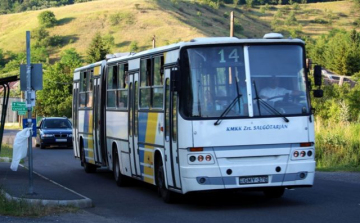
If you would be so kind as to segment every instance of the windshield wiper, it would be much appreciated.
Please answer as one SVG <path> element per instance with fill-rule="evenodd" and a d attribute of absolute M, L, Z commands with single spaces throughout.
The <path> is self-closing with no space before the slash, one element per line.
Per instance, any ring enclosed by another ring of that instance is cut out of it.
<path fill-rule="evenodd" d="M 254 98 L 257 100 L 257 104 L 260 117 L 261 116 L 260 103 L 260 99 L 257 89 L 255 81 L 253 81 L 254 88 L 256 97 Z"/>
<path fill-rule="evenodd" d="M 260 98 L 257 100 L 264 105 L 265 109 L 273 113 L 274 114 L 281 116 L 284 120 L 285 122 L 289 122 L 289 119 L 285 116 L 272 106 L 268 103 L 262 99 Z"/>
<path fill-rule="evenodd" d="M 258 110 L 259 110 L 259 114 L 261 117 L 260 106 L 261 108 L 260 103 L 265 107 L 265 109 L 273 113 L 274 114 L 281 116 L 284 120 L 285 122 L 289 122 L 289 119 L 282 114 L 276 109 L 268 103 L 259 97 L 258 92 L 257 90 L 255 81 L 253 81 L 255 93 L 256 95 L 255 99 L 257 100 Z"/>
<path fill-rule="evenodd" d="M 242 96 L 243 95 L 239 93 L 227 107 L 220 116 L 218 120 L 214 123 L 214 125 L 218 125 L 220 124 L 223 117 L 227 115 L 227 114 L 232 108 L 236 103 L 236 101 L 240 99 Z"/>

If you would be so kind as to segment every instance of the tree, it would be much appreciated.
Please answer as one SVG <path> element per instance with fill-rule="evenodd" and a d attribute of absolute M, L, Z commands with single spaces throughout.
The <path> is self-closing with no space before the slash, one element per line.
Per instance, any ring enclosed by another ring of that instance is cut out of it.
<path fill-rule="evenodd" d="M 139 49 L 138 44 L 138 42 L 136 41 L 132 41 L 130 45 L 130 52 L 135 52 Z"/>
<path fill-rule="evenodd" d="M 297 20 L 295 16 L 295 12 L 293 11 L 291 11 L 287 18 L 286 17 L 285 24 L 289 26 L 294 25 L 298 24 L 297 23 Z"/>
<path fill-rule="evenodd" d="M 61 57 L 60 62 L 60 63 L 64 65 L 64 71 L 67 73 L 72 73 L 74 69 L 81 66 L 82 62 L 82 60 L 80 54 L 78 54 L 74 48 L 70 48 L 63 51 L 60 56 Z"/>
<path fill-rule="evenodd" d="M 312 46 L 308 48 L 311 58 L 317 63 L 322 65 L 329 69 L 338 74 L 345 75 L 352 75 L 360 71 L 360 34 L 354 30 L 350 32 L 343 30 L 332 30 L 328 35 L 324 35 L 319 38 L 314 42 Z"/>
<path fill-rule="evenodd" d="M 38 16 L 38 18 L 40 26 L 43 26 L 47 28 L 55 26 L 57 21 L 55 15 L 52 11 L 42 11 Z"/>
<path fill-rule="evenodd" d="M 4 58 L 3 51 L 4 50 L 0 49 L 0 68 L 2 65 L 3 67 L 5 63 Z"/>
<path fill-rule="evenodd" d="M 51 39 L 48 31 L 43 27 L 41 27 L 34 29 L 32 32 L 31 38 L 35 41 L 35 47 L 46 47 L 50 45 L 50 43 Z"/>
<path fill-rule="evenodd" d="M 110 49 L 109 48 L 108 44 L 104 41 L 100 33 L 101 32 L 97 32 L 91 42 L 88 50 L 87 51 L 87 56 L 86 61 L 89 63 L 93 63 L 97 61 L 103 60 L 105 58 L 106 54 L 108 54 Z"/>
<path fill-rule="evenodd" d="M 72 101 L 72 88 L 73 72 L 75 68 L 81 66 L 82 62 L 81 57 L 74 48 L 72 48 L 63 51 L 60 56 L 61 57 L 60 61 L 51 66 L 50 66 L 45 69 L 43 80 L 44 78 L 44 86 L 43 90 L 39 91 L 37 95 L 37 101 L 36 110 L 40 115 L 51 116 L 62 116 L 71 117 Z"/>

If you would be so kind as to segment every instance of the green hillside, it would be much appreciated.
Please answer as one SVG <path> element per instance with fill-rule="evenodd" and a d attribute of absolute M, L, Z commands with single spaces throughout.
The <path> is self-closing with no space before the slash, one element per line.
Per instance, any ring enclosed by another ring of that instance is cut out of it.
<path fill-rule="evenodd" d="M 217 9 L 190 1 L 160 0 L 155 1 L 145 0 L 128 0 L 124 1 L 114 0 L 102 0 L 54 8 L 44 9 L 53 11 L 59 24 L 48 30 L 52 36 L 57 35 L 61 37 L 64 42 L 61 47 L 52 47 L 51 52 L 51 58 L 55 60 L 63 49 L 74 48 L 84 56 L 87 48 L 96 32 L 100 31 L 104 35 L 110 35 L 114 37 L 115 43 L 112 49 L 113 52 L 120 52 L 129 51 L 129 46 L 132 41 L 137 41 L 140 51 L 151 47 L 153 34 L 156 36 L 156 45 L 160 46 L 179 41 L 187 41 L 195 37 L 208 36 L 229 36 L 229 14 L 233 10 L 236 18 L 236 37 L 262 37 L 265 32 L 278 31 L 289 35 L 288 31 L 296 30 L 298 35 L 315 37 L 321 34 L 326 33 L 333 28 L 343 28 L 349 30 L 355 28 L 359 31 L 359 24 L 357 28 L 354 23 L 360 16 L 359 10 L 354 7 L 354 3 L 347 1 L 320 3 L 301 5 L 269 6 L 264 10 L 265 6 L 257 6 L 253 8 L 247 8 L 240 6 L 234 8 L 234 4 L 222 5 Z M 21 13 L 4 15 L 0 15 L 0 49 L 6 51 L 25 52 L 25 30 L 33 30 L 39 26 L 37 16 L 43 11 L 29 11 Z M 295 23 L 285 22 L 293 11 L 296 19 Z M 277 28 L 271 27 L 275 14 L 278 19 Z"/>

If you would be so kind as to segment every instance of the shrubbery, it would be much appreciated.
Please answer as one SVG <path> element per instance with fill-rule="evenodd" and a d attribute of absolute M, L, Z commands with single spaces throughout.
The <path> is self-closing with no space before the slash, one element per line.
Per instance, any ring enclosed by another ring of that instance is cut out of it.
<path fill-rule="evenodd" d="M 57 22 L 55 15 L 52 11 L 42 11 L 38 16 L 38 18 L 40 26 L 43 26 L 48 28 L 51 27 L 55 26 Z"/>

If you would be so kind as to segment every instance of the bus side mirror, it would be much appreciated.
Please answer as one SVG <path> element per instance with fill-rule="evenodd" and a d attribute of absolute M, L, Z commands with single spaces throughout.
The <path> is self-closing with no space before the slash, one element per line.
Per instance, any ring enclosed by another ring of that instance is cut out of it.
<path fill-rule="evenodd" d="M 177 68 L 172 68 L 171 71 L 171 91 L 174 91 L 179 92 L 181 87 L 180 86 L 180 74 L 179 70 L 175 69 Z"/>
<path fill-rule="evenodd" d="M 316 98 L 320 98 L 323 97 L 323 90 L 319 89 L 318 90 L 314 90 L 313 92 L 313 96 Z"/>
<path fill-rule="evenodd" d="M 322 69 L 321 66 L 317 65 L 315 66 L 314 67 L 314 84 L 317 86 L 321 86 L 322 84 L 322 71 L 321 73 Z"/>

